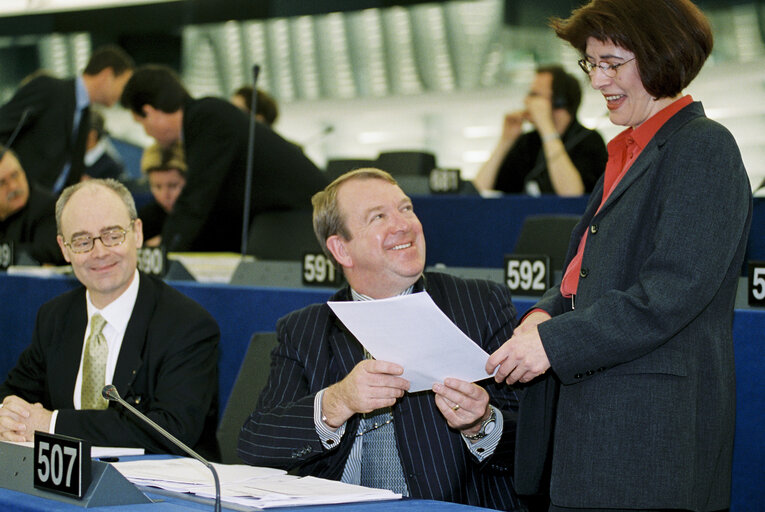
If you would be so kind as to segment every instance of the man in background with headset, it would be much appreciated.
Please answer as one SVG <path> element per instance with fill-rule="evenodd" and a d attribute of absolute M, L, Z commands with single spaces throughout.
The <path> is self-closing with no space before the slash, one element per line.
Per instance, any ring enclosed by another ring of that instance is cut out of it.
<path fill-rule="evenodd" d="M 603 173 L 608 156 L 603 139 L 596 131 L 585 128 L 575 119 L 581 100 L 581 87 L 576 78 L 565 72 L 561 66 L 548 66 L 539 68 L 525 100 L 525 110 L 509 113 L 505 117 L 501 138 L 488 160 L 483 164 L 474 180 L 474 184 L 479 191 L 497 190 L 506 193 L 537 195 L 544 194 L 555 194 L 563 196 L 575 196 L 591 192 L 597 180 Z M 522 134 L 523 121 L 529 121 L 535 127 L 535 131 Z"/>

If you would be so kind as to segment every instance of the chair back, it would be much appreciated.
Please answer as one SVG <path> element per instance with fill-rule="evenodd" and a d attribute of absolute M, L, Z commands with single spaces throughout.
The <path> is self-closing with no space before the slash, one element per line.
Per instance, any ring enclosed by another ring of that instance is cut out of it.
<path fill-rule="evenodd" d="M 270 370 L 271 352 L 277 345 L 277 337 L 275 332 L 263 332 L 253 334 L 227 402 L 216 432 L 221 454 L 221 462 L 227 464 L 240 464 L 244 462 L 237 456 L 237 446 L 239 434 L 244 423 L 254 410 L 261 391 L 266 385 Z"/>
<path fill-rule="evenodd" d="M 247 253 L 264 260 L 293 261 L 302 261 L 303 254 L 307 252 L 316 253 L 322 252 L 313 230 L 312 219 L 312 210 L 308 209 L 277 211 L 260 213 L 253 218 L 248 239 Z"/>
<path fill-rule="evenodd" d="M 380 153 L 376 162 L 375 166 L 390 173 L 392 176 L 407 175 L 413 175 L 428 176 L 432 169 L 436 167 L 436 159 L 433 153 L 422 151 L 389 151 Z"/>
<path fill-rule="evenodd" d="M 549 256 L 551 271 L 558 271 L 562 270 L 572 231 L 581 217 L 577 215 L 531 215 L 524 220 L 519 237 L 514 248 L 515 254 L 545 254 Z"/>

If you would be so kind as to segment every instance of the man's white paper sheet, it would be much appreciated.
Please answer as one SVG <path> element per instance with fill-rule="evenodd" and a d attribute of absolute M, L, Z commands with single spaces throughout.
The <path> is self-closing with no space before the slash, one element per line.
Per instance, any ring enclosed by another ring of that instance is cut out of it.
<path fill-rule="evenodd" d="M 450 377 L 472 382 L 488 378 L 485 368 L 489 355 L 458 328 L 436 305 L 426 291 L 412 294 L 371 301 L 331 301 L 327 303 L 343 323 L 375 359 L 397 363 L 404 368 L 403 377 L 411 382 L 410 392 L 414 392 L 431 389 L 433 384 Z"/>

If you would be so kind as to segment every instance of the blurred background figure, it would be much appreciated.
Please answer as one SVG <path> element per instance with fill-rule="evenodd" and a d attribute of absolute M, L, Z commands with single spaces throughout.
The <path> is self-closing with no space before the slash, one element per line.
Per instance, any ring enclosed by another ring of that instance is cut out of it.
<path fill-rule="evenodd" d="M 79 182 L 84 169 L 84 156 L 90 121 L 90 111 L 95 104 L 111 107 L 118 101 L 134 67 L 134 60 L 118 46 L 108 45 L 96 49 L 92 54 L 82 74 L 74 78 L 62 79 L 43 72 L 36 73 L 23 83 L 10 100 L 0 108 L 0 140 L 8 141 L 15 132 L 17 136 L 12 145 L 30 180 L 57 194 L 66 185 Z"/>
<path fill-rule="evenodd" d="M 326 175 L 297 147 L 260 122 L 254 121 L 256 142 L 253 153 L 249 155 L 251 117 L 226 100 L 216 97 L 192 98 L 175 71 L 163 65 L 145 65 L 136 69 L 124 90 L 121 100 L 122 105 L 130 110 L 135 121 L 142 125 L 146 133 L 165 148 L 181 141 L 187 166 L 187 182 L 163 228 L 163 243 L 170 252 L 239 252 L 247 235 L 244 218 L 248 225 L 256 215 L 267 212 L 308 209 L 312 195 L 327 184 Z M 249 156 L 252 167 L 251 180 L 247 176 Z"/>
<path fill-rule="evenodd" d="M 576 116 L 581 102 L 581 87 L 578 80 L 557 65 L 538 68 L 533 82 L 526 97 L 524 110 L 506 114 L 500 140 L 487 161 L 483 164 L 474 180 L 474 184 L 479 191 L 497 190 L 505 193 L 537 195 L 544 194 L 555 194 L 563 196 L 574 196 L 591 192 L 598 178 L 603 174 L 608 155 L 602 136 L 596 131 L 587 129 L 579 123 Z M 534 131 L 522 133 L 524 121 L 530 122 L 534 127 Z"/>
<path fill-rule="evenodd" d="M 261 89 L 257 89 L 256 94 L 256 111 L 255 113 L 256 119 L 273 128 L 278 116 L 278 105 L 273 97 Z M 253 87 L 249 85 L 241 87 L 234 92 L 230 100 L 235 106 L 248 113 L 252 111 Z"/>
<path fill-rule="evenodd" d="M 141 208 L 138 213 L 142 220 L 145 241 L 144 245 L 152 247 L 160 245 L 161 241 L 161 231 L 168 214 L 172 212 L 174 205 L 186 182 L 186 167 L 182 145 L 179 141 L 164 149 L 157 143 L 145 149 L 141 162 L 141 171 L 146 177 L 148 181 L 153 200 Z"/>
<path fill-rule="evenodd" d="M 96 178 L 103 179 L 110 178 L 121 181 L 126 180 L 124 167 L 121 156 L 112 143 L 105 125 L 105 120 L 102 114 L 94 109 L 90 109 L 90 126 L 86 141 L 86 152 L 84 158 L 85 168 L 81 180 Z"/>
<path fill-rule="evenodd" d="M 14 152 L 0 145 L 0 242 L 13 242 L 16 255 L 24 253 L 39 263 L 64 264 L 64 259 L 56 241 L 55 206 L 55 196 L 35 184 L 29 184 L 24 170 Z"/>

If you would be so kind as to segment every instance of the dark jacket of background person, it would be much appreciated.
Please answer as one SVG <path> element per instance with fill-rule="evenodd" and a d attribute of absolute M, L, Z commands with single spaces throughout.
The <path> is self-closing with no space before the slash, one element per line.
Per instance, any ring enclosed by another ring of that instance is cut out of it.
<path fill-rule="evenodd" d="M 239 442 L 239 456 L 250 464 L 296 470 L 298 474 L 340 480 L 359 425 L 359 413 L 349 419 L 340 446 L 328 453 L 324 449 L 314 424 L 314 399 L 317 392 L 343 379 L 364 357 L 363 347 L 346 329 L 326 304 L 316 304 L 281 318 L 277 325 L 279 344 L 272 356 L 271 373 L 253 414 L 244 425 Z M 512 511 L 520 506 L 512 486 L 512 471 L 517 403 L 514 391 L 510 387 L 483 380 L 492 402 L 503 414 L 504 430 L 498 446 L 492 456 L 479 463 L 469 452 L 459 431 L 450 429 L 436 405 L 431 392 L 406 393 L 393 408 L 397 447 L 411 497 L 455 502 Z M 461 330 L 485 350 L 491 352 L 510 336 L 515 325 L 515 311 L 507 289 L 488 281 L 464 280 L 438 273 L 425 273 L 424 287 L 437 305 Z M 350 288 L 346 287 L 329 300 L 351 300 Z M 422 290 L 423 278 L 414 287 Z"/>
<path fill-rule="evenodd" d="M 64 265 L 65 261 L 56 240 L 55 205 L 55 197 L 45 190 L 34 184 L 30 184 L 27 204 L 21 209 L 0 222 L 0 241 L 9 241 L 14 243 L 14 250 L 18 255 L 21 250 L 39 263 L 48 263 L 58 265 Z"/>
<path fill-rule="evenodd" d="M 547 373 L 521 397 L 516 477 L 518 493 L 534 492 L 543 457 L 552 450 L 551 500 L 557 505 L 569 507 L 614 507 L 615 503 L 630 503 L 632 507 L 715 511 L 729 507 L 735 409 L 734 366 L 732 327 L 735 296 L 751 220 L 751 195 L 748 177 L 732 135 L 721 125 L 706 118 L 700 103 L 692 103 L 670 118 L 647 145 L 596 215 L 603 193 L 603 180 L 598 181 L 582 219 L 573 232 L 564 269 L 575 254 L 584 231 L 589 231 L 573 313 L 570 298 L 563 297 L 558 286 L 549 290 L 536 306 L 554 316 L 537 327 L 557 379 Z M 559 384 L 560 395 L 554 421 L 554 447 L 541 437 L 545 423 L 544 393 Z"/>
<path fill-rule="evenodd" d="M 240 251 L 249 125 L 249 116 L 225 100 L 212 98 L 188 101 L 184 106 L 183 121 L 183 140 L 188 168 L 186 184 L 165 224 L 162 238 L 169 251 Z M 251 191 L 250 217 L 264 211 L 307 208 L 311 208 L 310 197 L 329 183 L 324 175 L 295 145 L 288 142 L 260 122 L 256 122 L 254 162 Z"/>
<path fill-rule="evenodd" d="M 217 423 L 217 362 L 219 330 L 215 320 L 200 306 L 157 278 L 141 274 L 137 298 L 123 339 L 112 382 L 125 400 L 204 456 L 218 458 L 215 430 Z M 74 410 L 73 394 L 88 322 L 85 289 L 81 286 L 44 304 L 38 313 L 32 343 L 21 355 L 19 361 L 0 388 L 0 400 L 8 395 L 17 395 L 30 403 L 39 402 L 46 408 L 59 410 L 55 427 L 56 433 L 89 440 L 93 445 L 139 447 L 154 453 L 182 453 L 175 447 L 118 404 L 111 402 L 106 410 Z"/>
<path fill-rule="evenodd" d="M 151 201 L 141 207 L 138 211 L 138 217 L 142 220 L 143 234 L 146 240 L 148 240 L 162 233 L 162 229 L 166 220 L 168 215 L 165 211 L 153 198 Z"/>
<path fill-rule="evenodd" d="M 23 115 L 27 112 L 23 125 L 12 147 L 25 171 L 30 182 L 36 183 L 48 190 L 52 190 L 55 182 L 62 170 L 65 163 L 71 160 L 71 168 L 67 178 L 66 185 L 78 182 L 85 166 L 83 161 L 87 133 L 73 134 L 73 128 L 75 109 L 75 79 L 60 79 L 42 73 L 20 87 L 11 99 L 0 108 L 0 142 L 5 143 L 21 120 Z"/>
<path fill-rule="evenodd" d="M 536 181 L 542 194 L 555 194 L 546 165 L 542 142 L 537 131 L 533 131 L 520 136 L 502 162 L 493 188 L 505 193 L 524 194 L 526 181 L 532 179 Z M 575 118 L 571 123 L 562 136 L 561 139 L 571 160 L 581 177 L 586 193 L 590 193 L 604 171 L 608 157 L 607 151 L 601 135 L 596 131 L 585 128 Z"/>

